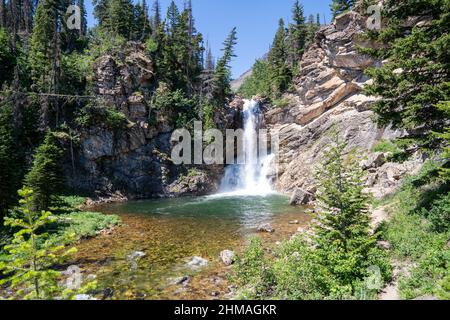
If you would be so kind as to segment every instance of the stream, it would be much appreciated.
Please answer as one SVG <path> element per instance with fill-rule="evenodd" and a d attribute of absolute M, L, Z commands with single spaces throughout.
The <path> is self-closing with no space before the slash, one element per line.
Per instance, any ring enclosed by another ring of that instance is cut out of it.
<path fill-rule="evenodd" d="M 221 250 L 231 250 L 237 253 L 241 252 L 250 236 L 258 234 L 267 245 L 287 239 L 297 232 L 298 228 L 307 224 L 310 218 L 306 215 L 303 208 L 289 206 L 289 198 L 278 194 L 272 189 L 275 156 L 268 149 L 261 151 L 258 129 L 262 128 L 263 116 L 257 102 L 253 100 L 246 100 L 242 111 L 244 120 L 243 155 L 246 163 L 227 166 L 217 194 L 205 197 L 156 200 L 107 205 L 95 209 L 106 214 L 116 214 L 121 217 L 123 224 L 111 233 L 87 240 L 78 245 L 77 259 L 74 263 L 81 266 L 85 274 L 96 274 L 99 290 L 98 299 L 226 299 L 233 297 L 233 287 L 227 282 L 231 267 L 226 267 L 219 257 Z M 266 223 L 276 230 L 272 233 L 259 233 L 258 228 Z M 199 264 L 193 266 L 193 261 Z"/>

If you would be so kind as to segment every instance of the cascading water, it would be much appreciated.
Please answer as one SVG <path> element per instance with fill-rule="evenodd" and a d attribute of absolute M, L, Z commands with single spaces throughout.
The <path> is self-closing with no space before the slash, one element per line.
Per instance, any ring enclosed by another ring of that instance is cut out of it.
<path fill-rule="evenodd" d="M 243 195 L 260 195 L 264 196 L 273 193 L 271 183 L 271 179 L 269 176 L 274 155 L 259 154 L 258 131 L 261 127 L 262 117 L 258 102 L 254 100 L 245 100 L 243 111 L 244 124 L 243 149 L 245 164 L 230 165 L 225 170 L 225 174 L 222 180 L 220 188 L 220 193 L 224 194 Z"/>

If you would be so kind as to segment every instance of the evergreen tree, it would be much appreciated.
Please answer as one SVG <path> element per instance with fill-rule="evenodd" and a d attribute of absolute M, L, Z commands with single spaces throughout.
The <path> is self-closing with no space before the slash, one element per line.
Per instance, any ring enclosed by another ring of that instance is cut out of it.
<path fill-rule="evenodd" d="M 133 29 L 134 17 L 134 7 L 131 0 L 111 0 L 109 6 L 109 10 L 108 10 L 110 22 L 110 29 L 114 34 L 122 36 L 126 39 L 130 39 L 132 34 Z"/>
<path fill-rule="evenodd" d="M 161 14 L 161 8 L 159 0 L 155 0 L 154 4 L 153 5 L 153 10 L 154 14 L 153 19 L 153 30 L 159 30 L 162 21 Z"/>
<path fill-rule="evenodd" d="M 354 0 L 333 0 L 330 6 L 331 8 L 332 15 L 333 19 L 340 14 L 345 12 L 349 10 L 353 7 L 354 3 Z"/>
<path fill-rule="evenodd" d="M 137 40 L 144 41 L 151 35 L 151 26 L 150 21 L 148 15 L 148 8 L 145 0 L 142 0 L 142 2 L 135 5 L 134 10 L 134 16 L 133 35 L 133 39 Z"/>
<path fill-rule="evenodd" d="M 367 50 L 381 60 L 388 61 L 381 68 L 371 69 L 366 72 L 375 82 L 366 88 L 366 94 L 382 97 L 374 106 L 380 125 L 392 124 L 394 128 L 405 130 L 410 134 L 406 137 L 398 140 L 398 146 L 407 153 L 411 153 L 418 149 L 425 151 L 435 151 L 439 152 L 449 144 L 440 136 L 445 133 L 448 128 L 449 117 L 444 108 L 440 107 L 450 100 L 450 52 L 449 48 L 450 38 L 450 25 L 448 21 L 450 9 L 450 3 L 444 0 L 434 1 L 428 0 L 414 1 L 386 1 L 384 8 L 386 18 L 384 22 L 385 26 L 380 32 L 371 31 L 367 34 L 380 42 L 384 48 L 380 50 Z M 427 17 L 427 23 L 411 26 L 407 26 L 406 21 L 413 17 Z"/>
<path fill-rule="evenodd" d="M 60 193 L 64 185 L 63 180 L 63 173 L 61 161 L 62 161 L 63 153 L 62 149 L 58 146 L 56 138 L 52 132 L 48 132 L 43 143 L 38 147 L 34 157 L 32 168 L 25 177 L 25 185 L 34 191 L 33 199 L 37 210 L 48 210 L 50 206 L 54 203 L 55 196 Z"/>
<path fill-rule="evenodd" d="M 85 37 L 87 34 L 87 13 L 86 8 L 84 2 L 84 0 L 78 0 L 77 4 L 80 9 L 81 21 L 80 36 L 81 36 Z"/>
<path fill-rule="evenodd" d="M 6 5 L 5 0 L 0 0 L 0 28 L 5 28 L 7 27 L 6 20 Z"/>
<path fill-rule="evenodd" d="M 318 168 L 316 172 L 316 180 L 318 181 L 317 204 L 319 211 L 316 217 L 316 221 L 313 226 L 314 234 L 313 239 L 315 248 L 322 261 L 321 265 L 329 270 L 339 281 L 341 286 L 354 286 L 357 279 L 362 280 L 367 274 L 367 268 L 371 266 L 377 266 L 385 277 L 389 274 L 389 268 L 380 249 L 378 249 L 376 243 L 378 235 L 370 233 L 369 200 L 369 195 L 364 192 L 365 185 L 362 170 L 353 150 L 346 156 L 345 145 L 339 141 L 339 136 L 335 133 L 334 141 L 329 149 L 324 154 L 324 161 Z"/>
<path fill-rule="evenodd" d="M 0 285 L 10 283 L 12 288 L 16 290 L 18 297 L 25 299 L 41 300 L 45 299 L 49 300 L 61 294 L 64 290 L 59 287 L 58 282 L 61 276 L 60 272 L 53 269 L 54 265 L 63 263 L 70 254 L 74 253 L 77 249 L 72 249 L 66 250 L 63 245 L 57 244 L 48 240 L 48 233 L 39 233 L 43 228 L 47 227 L 55 221 L 50 212 L 35 210 L 33 203 L 33 191 L 25 187 L 18 192 L 21 198 L 20 205 L 14 212 L 12 217 L 5 218 L 5 226 L 13 228 L 17 230 L 11 243 L 4 247 L 7 253 L 0 263 L 0 269 L 6 277 L 0 281 Z"/>
<path fill-rule="evenodd" d="M 33 34 L 30 41 L 30 52 L 29 57 L 30 61 L 31 75 L 33 82 L 39 91 L 44 92 L 50 92 L 53 85 L 52 73 L 56 55 L 55 40 L 57 36 L 58 24 L 57 7 L 56 0 L 43 0 L 38 3 L 35 15 Z"/>
<path fill-rule="evenodd" d="M 2 87 L 3 83 L 8 82 L 12 80 L 14 67 L 16 63 L 16 59 L 10 45 L 9 38 L 8 34 L 4 28 L 0 28 L 0 88 Z"/>
<path fill-rule="evenodd" d="M 307 43 L 309 44 L 314 42 L 315 36 L 318 30 L 318 27 L 314 20 L 314 16 L 312 15 L 311 14 L 308 18 L 307 27 L 307 34 L 306 39 L 307 37 Z"/>
<path fill-rule="evenodd" d="M 291 80 L 292 75 L 289 68 L 287 64 L 288 52 L 286 41 L 286 31 L 284 21 L 283 19 L 279 19 L 279 27 L 274 39 L 273 44 L 268 56 L 268 60 L 270 71 L 270 77 L 272 85 L 272 92 L 273 98 L 276 98 L 282 94 L 287 88 Z"/>
<path fill-rule="evenodd" d="M 289 27 L 289 63 L 293 71 L 297 71 L 295 69 L 300 61 L 303 54 L 306 42 L 306 29 L 304 13 L 303 7 L 298 0 L 296 0 L 293 7 L 292 11 L 293 17 L 293 23 Z"/>
<path fill-rule="evenodd" d="M 220 104 L 224 103 L 231 93 L 230 83 L 231 81 L 231 70 L 230 63 L 233 57 L 236 57 L 234 50 L 235 46 L 237 43 L 237 31 L 235 26 L 229 34 L 227 38 L 223 44 L 224 45 L 223 52 L 223 56 L 218 60 L 214 76 L 213 86 L 214 92 L 214 97 L 217 101 Z"/>
<path fill-rule="evenodd" d="M 98 26 L 102 29 L 105 30 L 109 30 L 110 28 L 109 4 L 109 0 L 93 0 L 94 10 L 94 15 L 98 22 Z"/>
<path fill-rule="evenodd" d="M 16 154 L 16 142 L 14 136 L 14 121 L 12 109 L 10 103 L 5 103 L 0 106 L 0 220 L 10 207 L 15 201 L 16 197 L 16 191 L 19 183 L 18 164 L 18 158 Z"/>

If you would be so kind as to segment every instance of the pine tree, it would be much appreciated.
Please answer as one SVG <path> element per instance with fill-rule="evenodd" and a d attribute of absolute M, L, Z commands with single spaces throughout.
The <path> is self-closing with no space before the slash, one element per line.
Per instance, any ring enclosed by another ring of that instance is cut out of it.
<path fill-rule="evenodd" d="M 349 10 L 353 7 L 354 3 L 354 0 L 333 0 L 331 6 L 330 4 L 333 19 L 340 14 L 345 12 Z"/>
<path fill-rule="evenodd" d="M 11 288 L 16 289 L 15 293 L 21 298 L 26 299 L 41 300 L 45 299 L 49 300 L 61 294 L 64 290 L 57 284 L 62 274 L 58 271 L 53 269 L 54 265 L 63 263 L 70 254 L 74 253 L 76 249 L 65 249 L 63 245 L 48 241 L 48 234 L 39 232 L 44 228 L 55 222 L 50 212 L 35 210 L 33 202 L 34 194 L 32 190 L 25 187 L 18 192 L 21 198 L 20 205 L 14 212 L 12 217 L 5 218 L 5 226 L 13 228 L 17 230 L 11 243 L 4 248 L 7 253 L 0 263 L 0 270 L 6 277 L 0 281 L 0 285 L 10 282 Z"/>
<path fill-rule="evenodd" d="M 126 39 L 130 39 L 132 34 L 134 18 L 134 7 L 131 0 L 111 0 L 109 5 L 109 9 L 110 29 L 114 34 L 122 36 Z"/>
<path fill-rule="evenodd" d="M 153 19 L 153 30 L 159 30 L 162 21 L 161 14 L 161 8 L 159 0 L 155 0 L 154 4 L 153 5 L 153 10 L 154 14 Z"/>
<path fill-rule="evenodd" d="M 214 92 L 214 97 L 216 101 L 220 104 L 224 103 L 231 93 L 230 83 L 231 81 L 231 70 L 230 63 L 233 57 L 236 57 L 234 50 L 235 46 L 237 43 L 237 30 L 235 26 L 229 34 L 227 38 L 223 44 L 224 45 L 223 52 L 223 56 L 218 60 L 214 76 L 213 86 Z"/>
<path fill-rule="evenodd" d="M 0 0 L 0 28 L 5 28 L 7 27 L 6 20 L 6 7 L 5 0 Z"/>
<path fill-rule="evenodd" d="M 329 149 L 325 151 L 323 163 L 319 166 L 316 172 L 316 179 L 318 183 L 317 201 L 318 213 L 313 228 L 314 234 L 313 238 L 314 246 L 322 260 L 321 265 L 329 270 L 339 281 L 341 286 L 354 286 L 356 281 L 364 279 L 367 274 L 367 268 L 371 266 L 377 266 L 386 278 L 389 274 L 389 268 L 382 252 L 376 247 L 377 234 L 371 234 L 370 229 L 369 204 L 369 195 L 364 192 L 365 185 L 362 170 L 359 166 L 354 150 L 346 155 L 345 144 L 340 142 L 338 134 L 334 134 L 333 141 Z"/>
<path fill-rule="evenodd" d="M 304 11 L 303 7 L 298 0 L 295 1 L 292 11 L 293 17 L 293 23 L 289 27 L 289 40 L 288 38 L 289 45 L 289 62 L 291 69 L 295 72 L 303 54 L 306 42 L 306 27 L 305 22 Z"/>
<path fill-rule="evenodd" d="M 141 0 L 143 1 L 141 3 L 137 3 L 134 7 L 134 12 L 133 35 L 133 39 L 136 40 L 145 41 L 151 34 L 151 28 L 150 21 L 148 17 L 148 8 L 145 0 Z"/>
<path fill-rule="evenodd" d="M 19 182 L 19 175 L 18 160 L 16 146 L 16 142 L 14 136 L 14 121 L 12 108 L 10 103 L 5 103 L 0 106 L 0 220 L 10 207 L 15 202 L 16 196 L 16 192 Z"/>
<path fill-rule="evenodd" d="M 274 39 L 273 44 L 268 56 L 268 60 L 270 71 L 270 77 L 272 85 L 272 92 L 273 98 L 279 97 L 287 88 L 291 80 L 292 75 L 289 68 L 287 64 L 288 52 L 286 41 L 286 31 L 284 21 L 283 19 L 279 19 L 279 27 Z"/>
<path fill-rule="evenodd" d="M 77 4 L 80 9 L 81 21 L 80 36 L 85 37 L 87 34 L 87 13 L 86 8 L 84 2 L 84 0 L 78 0 Z"/>
<path fill-rule="evenodd" d="M 12 80 L 14 67 L 16 63 L 16 59 L 15 57 L 9 41 L 9 37 L 5 29 L 0 28 L 0 88 L 2 87 L 3 83 L 8 82 Z"/>
<path fill-rule="evenodd" d="M 25 185 L 34 191 L 33 199 L 37 210 L 48 210 L 50 206 L 54 203 L 55 196 L 60 193 L 64 185 L 63 180 L 63 171 L 61 161 L 62 161 L 63 153 L 62 149 L 58 146 L 56 138 L 52 132 L 48 132 L 43 143 L 38 147 L 34 157 L 33 166 L 25 178 Z"/>
<path fill-rule="evenodd" d="M 57 13 L 56 0 L 43 0 L 38 3 L 35 15 L 33 34 L 30 43 L 30 53 L 29 55 L 31 71 L 31 76 L 34 84 L 40 92 L 50 92 L 53 84 L 52 81 L 52 75 L 53 65 L 56 58 L 55 38 L 57 37 L 56 31 L 58 30 L 58 18 Z"/>
<path fill-rule="evenodd" d="M 383 46 L 383 50 L 368 50 L 378 59 L 388 61 L 381 68 L 371 69 L 366 72 L 373 80 L 373 84 L 366 88 L 366 94 L 382 97 L 374 106 L 380 125 L 391 125 L 395 128 L 408 131 L 409 135 L 402 139 L 397 140 L 399 147 L 409 154 L 419 149 L 423 151 L 439 152 L 448 144 L 439 134 L 444 134 L 448 128 L 449 115 L 439 106 L 443 103 L 450 100 L 450 57 L 449 53 L 450 27 L 448 20 L 448 14 L 450 10 L 450 2 L 443 0 L 436 1 L 424 0 L 419 2 L 409 1 L 387 1 L 384 8 L 385 12 L 384 28 L 378 32 L 368 31 L 367 35 L 378 41 Z M 424 24 L 407 27 L 405 23 L 410 17 L 429 17 Z"/>
<path fill-rule="evenodd" d="M 94 10 L 94 15 L 98 22 L 98 25 L 101 29 L 106 30 L 110 30 L 110 26 L 109 5 L 109 0 L 93 0 Z"/>

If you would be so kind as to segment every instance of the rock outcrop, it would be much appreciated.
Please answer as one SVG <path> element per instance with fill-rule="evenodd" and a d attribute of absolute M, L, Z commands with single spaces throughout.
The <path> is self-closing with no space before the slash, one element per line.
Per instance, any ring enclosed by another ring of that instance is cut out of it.
<path fill-rule="evenodd" d="M 370 43 L 363 41 L 361 36 L 365 29 L 365 18 L 353 11 L 336 18 L 334 25 L 325 26 L 318 32 L 315 43 L 308 48 L 301 62 L 301 72 L 295 80 L 295 90 L 283 96 L 289 106 L 281 108 L 272 108 L 265 115 L 265 121 L 270 131 L 279 133 L 280 141 L 277 187 L 279 191 L 294 195 L 296 201 L 299 190 L 313 190 L 315 183 L 313 176 L 314 167 L 321 161 L 323 152 L 331 142 L 329 134 L 335 129 L 347 144 L 348 149 L 357 148 L 369 157 L 364 165 L 369 172 L 368 187 L 377 196 L 383 196 L 400 184 L 400 177 L 411 170 L 420 166 L 421 158 L 405 164 L 386 163 L 384 155 L 370 153 L 376 143 L 383 139 L 389 140 L 400 136 L 404 133 L 386 128 L 379 128 L 374 121 L 375 115 L 370 109 L 377 98 L 364 95 L 363 88 L 371 80 L 363 73 L 367 67 L 376 66 L 382 63 L 358 52 L 357 46 L 370 47 Z M 302 196 L 300 204 L 310 201 Z M 304 191 L 302 195 L 308 194 Z"/>
<path fill-rule="evenodd" d="M 172 197 L 188 195 L 203 195 L 211 193 L 217 189 L 223 168 L 180 166 L 174 165 L 170 157 L 173 145 L 170 138 L 174 130 L 173 117 L 167 110 L 159 110 L 151 108 L 151 97 L 156 88 L 153 63 L 145 53 L 144 45 L 137 43 L 128 43 L 122 52 L 102 56 L 94 64 L 93 86 L 98 99 L 91 104 L 100 115 L 96 118 L 96 122 L 86 127 L 80 134 L 79 144 L 74 149 L 74 161 L 67 161 L 66 169 L 68 182 L 74 188 L 97 194 L 97 199 L 115 199 L 114 195 L 119 194 L 128 199 L 163 197 Z M 224 129 L 235 126 L 240 114 L 235 107 L 230 106 L 215 117 Z M 125 117 L 123 125 L 118 128 L 112 127 L 105 121 L 106 111 L 111 109 Z"/>

